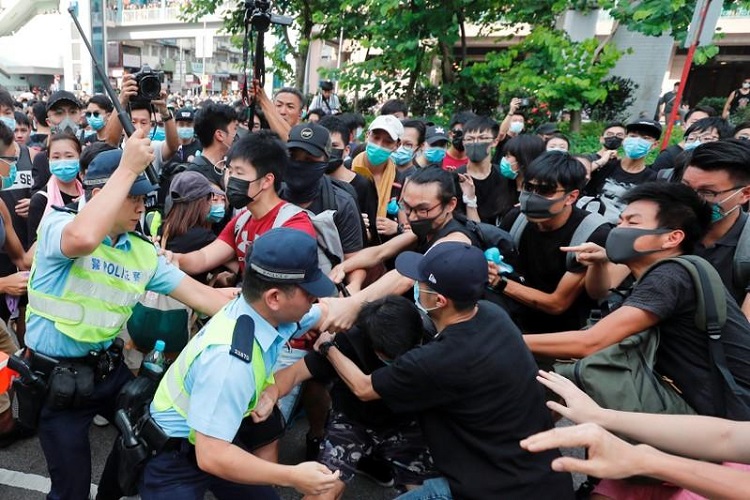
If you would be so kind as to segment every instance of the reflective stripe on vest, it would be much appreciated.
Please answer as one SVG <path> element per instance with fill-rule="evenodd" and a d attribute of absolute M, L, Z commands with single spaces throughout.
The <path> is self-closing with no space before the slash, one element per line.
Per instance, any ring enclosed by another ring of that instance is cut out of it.
<path fill-rule="evenodd" d="M 191 366 L 203 351 L 210 346 L 221 345 L 231 345 L 236 321 L 226 315 L 225 309 L 221 309 L 210 321 L 198 335 L 192 339 L 167 371 L 157 389 L 153 402 L 156 411 L 165 411 L 173 408 L 178 414 L 187 419 L 190 407 L 190 395 L 187 390 L 184 383 Z M 260 346 L 256 339 L 253 344 L 252 363 L 252 368 L 255 381 L 255 390 L 252 398 L 248 403 L 244 416 L 248 416 L 256 406 L 258 397 L 264 389 L 274 383 L 273 373 L 267 373 Z M 189 441 L 194 443 L 194 430 L 190 430 Z M 195 384 L 203 382 L 196 379 Z"/>
<path fill-rule="evenodd" d="M 130 236 L 131 250 L 118 249 L 102 244 L 91 254 L 75 259 L 66 279 L 61 296 L 57 296 L 40 292 L 32 286 L 36 269 L 36 259 L 32 267 L 28 292 L 29 300 L 28 315 L 35 314 L 54 322 L 57 329 L 68 337 L 80 342 L 97 343 L 112 339 L 117 335 L 131 314 L 133 307 L 144 292 L 148 283 L 156 272 L 158 258 L 154 246 L 135 236 Z"/>

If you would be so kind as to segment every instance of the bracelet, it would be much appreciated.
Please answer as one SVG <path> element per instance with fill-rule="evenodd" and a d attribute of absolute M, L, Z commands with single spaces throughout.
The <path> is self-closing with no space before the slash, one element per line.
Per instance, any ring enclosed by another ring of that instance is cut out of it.
<path fill-rule="evenodd" d="M 337 344 L 333 341 L 328 341 L 323 343 L 319 346 L 318 351 L 322 356 L 327 357 L 329 351 L 331 347 L 335 347 L 338 348 Z"/>
<path fill-rule="evenodd" d="M 174 117 L 170 111 L 168 111 L 167 115 L 162 115 L 162 122 L 166 122 L 172 120 Z"/>
<path fill-rule="evenodd" d="M 478 206 L 477 202 L 477 198 L 475 195 L 473 198 L 469 198 L 465 195 L 463 195 L 462 199 L 465 205 L 469 208 L 477 208 Z"/>

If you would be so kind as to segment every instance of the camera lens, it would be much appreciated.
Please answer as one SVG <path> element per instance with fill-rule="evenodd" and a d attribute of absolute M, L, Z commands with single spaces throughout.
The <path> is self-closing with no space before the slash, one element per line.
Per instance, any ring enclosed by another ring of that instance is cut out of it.
<path fill-rule="evenodd" d="M 161 83 L 157 77 L 153 75 L 146 75 L 139 81 L 139 90 L 141 94 L 145 99 L 152 100 L 156 100 L 160 97 L 161 87 Z"/>

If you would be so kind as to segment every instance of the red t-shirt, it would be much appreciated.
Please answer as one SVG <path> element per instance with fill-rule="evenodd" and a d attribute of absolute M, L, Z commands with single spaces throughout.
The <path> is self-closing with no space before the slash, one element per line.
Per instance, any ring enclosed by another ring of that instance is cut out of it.
<path fill-rule="evenodd" d="M 467 156 L 462 159 L 457 159 L 452 156 L 447 151 L 443 160 L 442 167 L 445 170 L 450 171 L 454 171 L 459 168 L 467 165 L 469 160 Z"/>
<path fill-rule="evenodd" d="M 240 271 L 244 273 L 245 265 L 245 255 L 250 244 L 259 236 L 272 229 L 275 220 L 280 210 L 288 202 L 282 201 L 264 216 L 258 219 L 251 217 L 235 237 L 235 226 L 238 220 L 245 212 L 245 210 L 240 211 L 235 217 L 233 217 L 220 234 L 218 238 L 231 246 L 235 249 L 235 253 L 240 265 Z M 297 229 L 305 232 L 316 239 L 316 232 L 308 215 L 304 212 L 300 212 L 290 218 L 282 224 L 282 227 Z"/>

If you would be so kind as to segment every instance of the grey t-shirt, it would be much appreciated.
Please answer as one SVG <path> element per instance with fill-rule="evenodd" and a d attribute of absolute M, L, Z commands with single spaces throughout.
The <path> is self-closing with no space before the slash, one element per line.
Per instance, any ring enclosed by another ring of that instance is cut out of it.
<path fill-rule="evenodd" d="M 683 393 L 683 397 L 699 414 L 716 415 L 713 392 L 714 387 L 707 333 L 701 331 L 695 326 L 696 303 L 697 299 L 692 279 L 685 268 L 677 262 L 666 262 L 647 273 L 635 287 L 623 304 L 653 313 L 658 317 L 661 336 L 657 357 L 656 370 L 662 375 L 669 377 Z M 740 387 L 750 391 L 750 324 L 735 302 L 727 299 L 727 320 L 722 332 L 722 340 L 728 367 Z"/>

